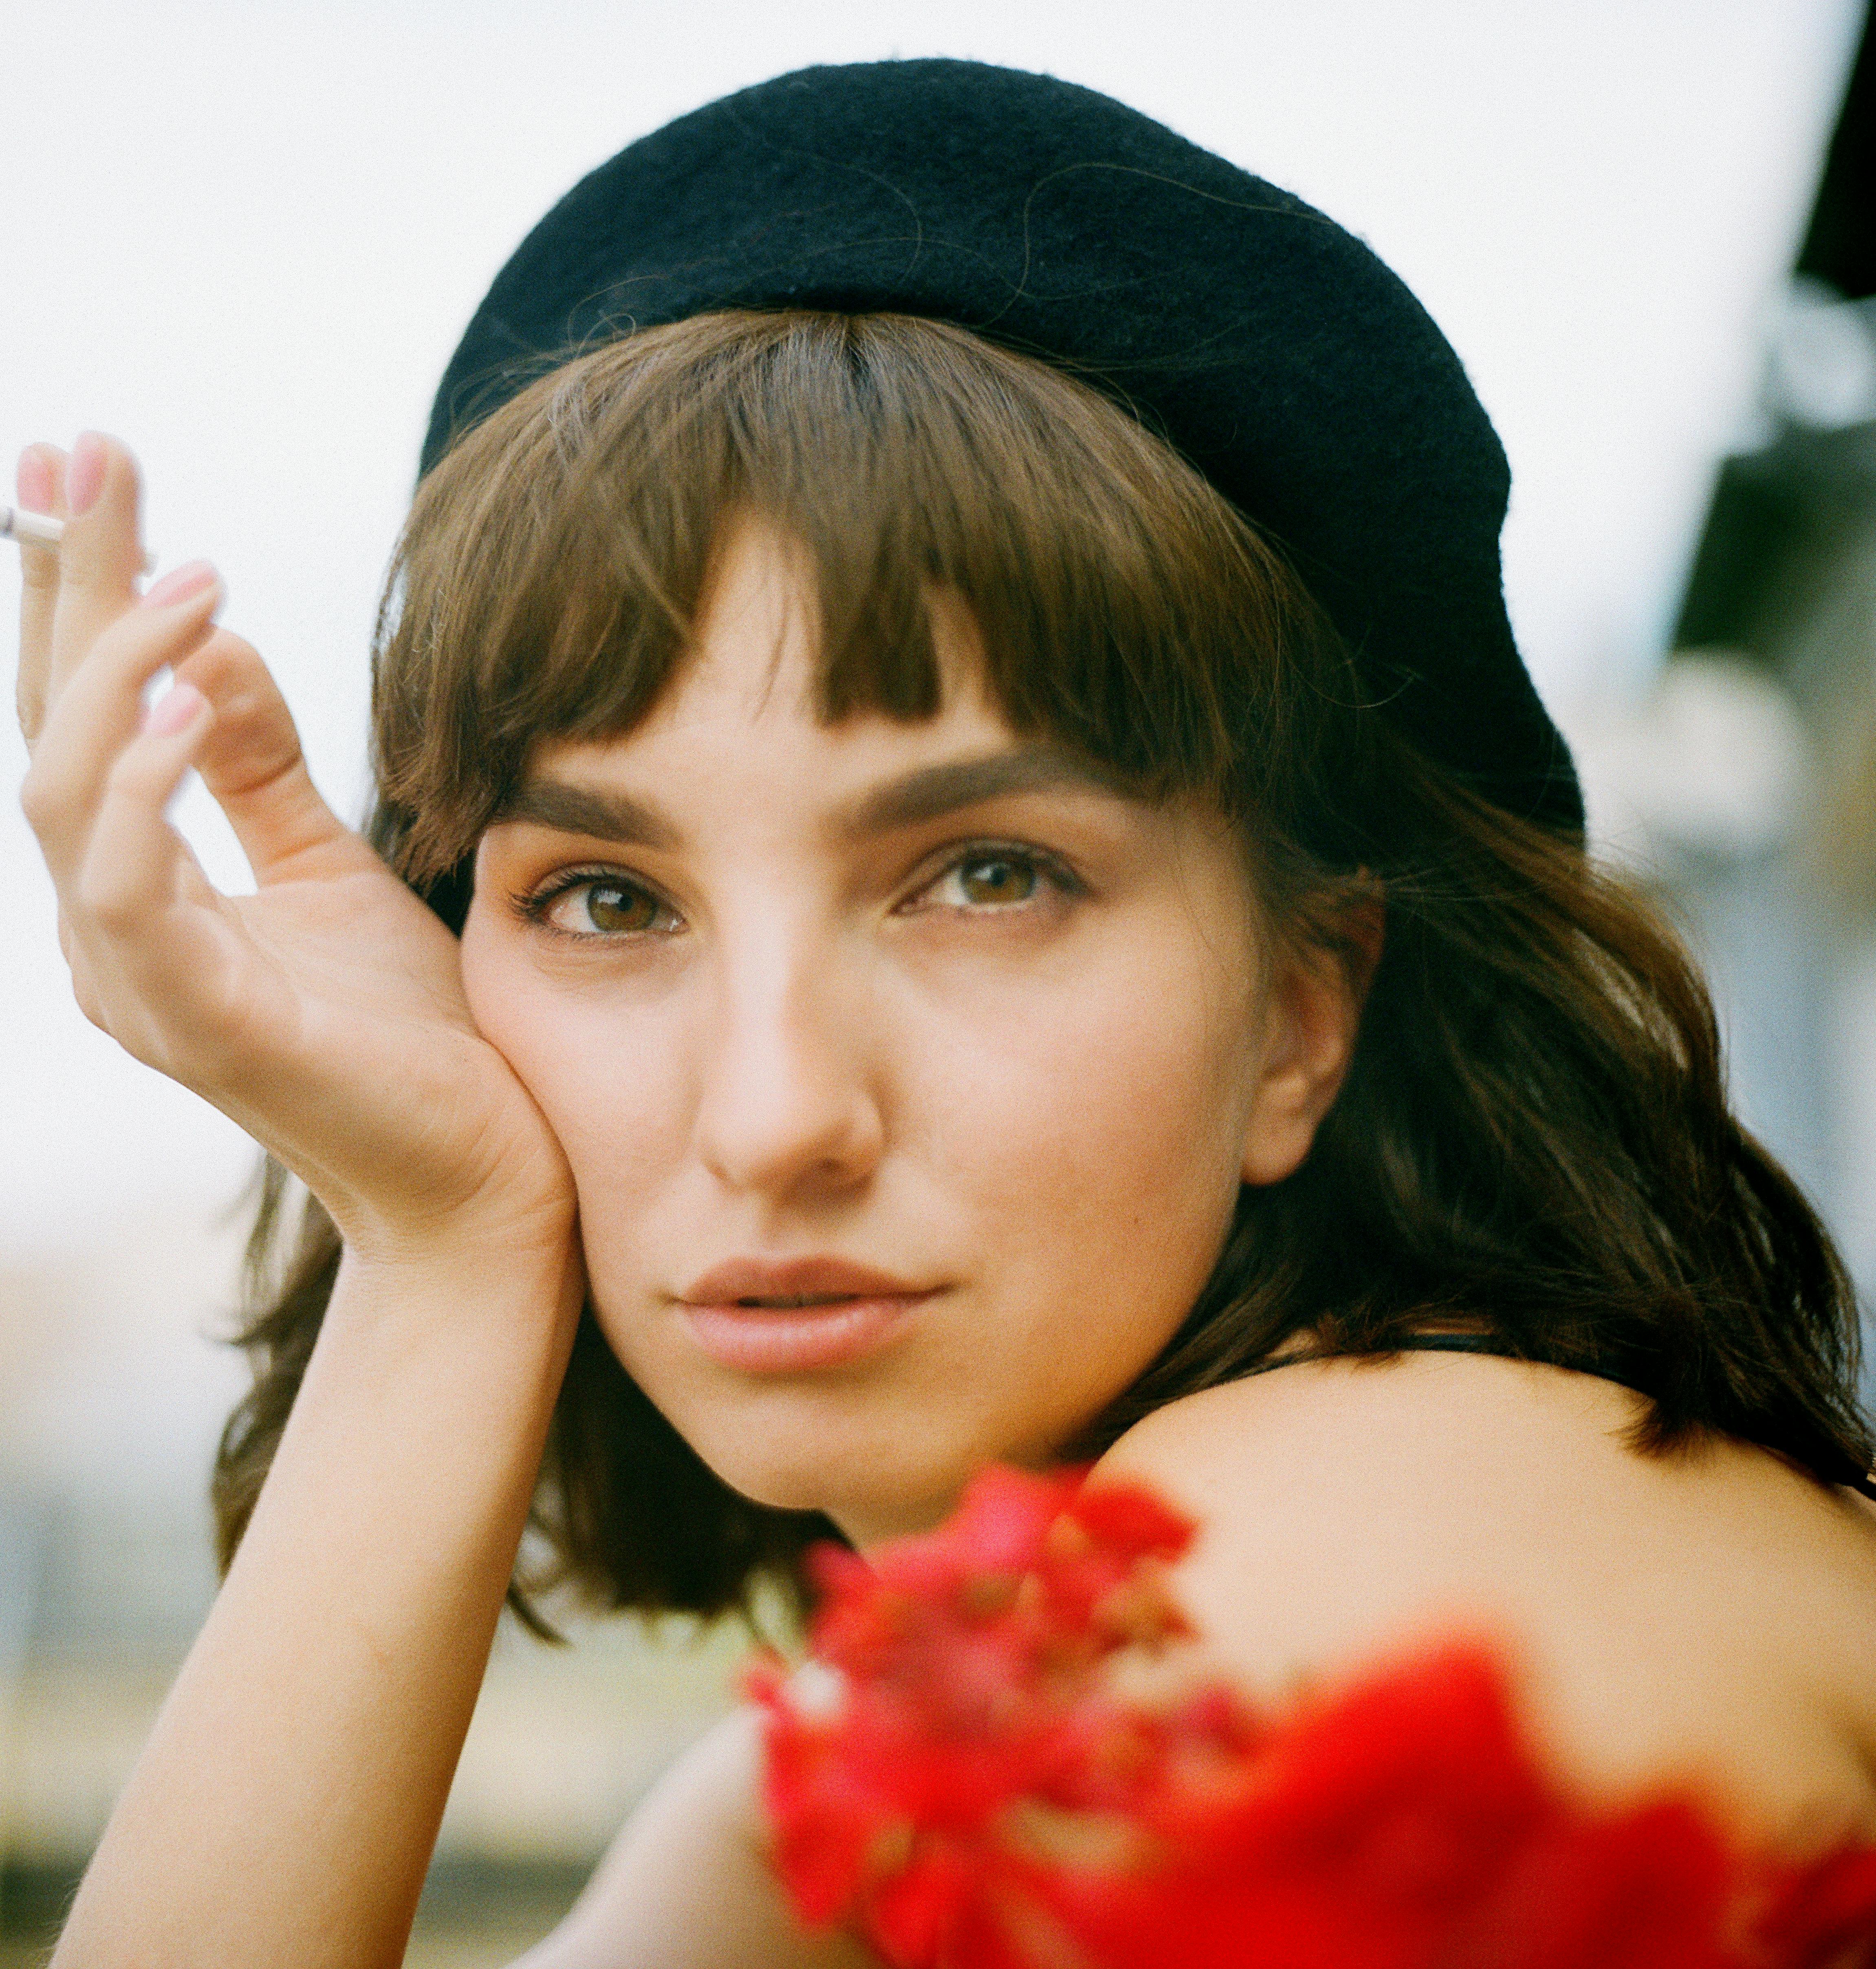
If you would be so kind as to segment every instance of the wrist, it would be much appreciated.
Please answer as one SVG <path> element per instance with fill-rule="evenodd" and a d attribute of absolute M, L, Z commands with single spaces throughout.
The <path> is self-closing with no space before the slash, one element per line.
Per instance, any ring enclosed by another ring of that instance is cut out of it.
<path fill-rule="evenodd" d="M 457 1208 L 418 1218 L 365 1209 L 329 1211 L 339 1233 L 350 1270 L 404 1280 L 431 1275 L 520 1280 L 559 1275 L 579 1261 L 576 1208 L 570 1195 L 534 1202 L 506 1202 L 489 1207 Z"/>
<path fill-rule="evenodd" d="M 421 1231 L 375 1226 L 360 1235 L 340 1228 L 344 1248 L 325 1324 L 362 1327 L 407 1342 L 436 1334 L 454 1348 L 474 1328 L 529 1354 L 541 1351 L 563 1361 L 585 1297 L 586 1277 L 583 1258 L 570 1219 L 557 1238 L 536 1220 L 518 1223 L 506 1219 L 458 1222 Z"/>

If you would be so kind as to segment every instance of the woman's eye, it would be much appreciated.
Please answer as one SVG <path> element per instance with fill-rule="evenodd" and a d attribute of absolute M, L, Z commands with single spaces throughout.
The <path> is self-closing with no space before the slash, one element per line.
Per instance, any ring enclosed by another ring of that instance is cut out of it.
<path fill-rule="evenodd" d="M 608 937 L 644 934 L 669 927 L 674 918 L 667 905 L 638 884 L 616 878 L 586 878 L 571 882 L 528 905 L 528 912 L 553 929 L 570 936 Z"/>
<path fill-rule="evenodd" d="M 1039 877 L 1034 865 L 1005 855 L 982 858 L 961 864 L 956 871 L 959 890 L 964 898 L 973 904 L 999 906 L 1027 900 L 1034 890 Z"/>
<path fill-rule="evenodd" d="M 972 852 L 953 863 L 926 890 L 923 900 L 940 906 L 961 909 L 985 910 L 1012 907 L 1031 902 L 1051 879 L 1064 889 L 1067 884 L 1051 876 L 1037 858 L 1013 850 L 987 849 Z"/>

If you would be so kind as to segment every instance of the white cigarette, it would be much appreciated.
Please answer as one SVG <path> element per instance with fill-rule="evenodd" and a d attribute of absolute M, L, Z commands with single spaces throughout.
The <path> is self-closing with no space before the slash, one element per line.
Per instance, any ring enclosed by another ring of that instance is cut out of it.
<path fill-rule="evenodd" d="M 19 543 L 57 547 L 62 539 L 65 527 L 61 521 L 52 517 L 10 507 L 0 507 L 0 536 L 13 539 Z"/>
<path fill-rule="evenodd" d="M 23 545 L 30 544 L 57 548 L 63 540 L 66 523 L 56 517 L 9 506 L 0 506 L 0 538 L 10 538 Z M 144 555 L 142 571 L 147 574 L 154 571 L 157 559 L 153 551 Z"/>

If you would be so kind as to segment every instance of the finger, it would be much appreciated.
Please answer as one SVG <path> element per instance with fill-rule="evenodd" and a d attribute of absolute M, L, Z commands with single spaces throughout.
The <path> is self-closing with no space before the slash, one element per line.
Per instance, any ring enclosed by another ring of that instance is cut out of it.
<path fill-rule="evenodd" d="M 344 873 L 377 860 L 370 848 L 332 812 L 311 780 L 291 714 L 272 676 L 251 644 L 225 631 L 218 631 L 177 668 L 177 680 L 200 690 L 214 708 L 215 720 L 195 763 L 206 785 L 227 816 L 258 883 Z"/>
<path fill-rule="evenodd" d="M 199 563 L 175 571 L 99 637 L 89 658 L 52 702 L 40 731 L 20 797 L 57 882 L 65 880 L 81 853 L 113 762 L 135 736 L 141 723 L 141 693 L 148 681 L 162 667 L 181 663 L 206 637 L 223 591 L 212 568 Z"/>
<path fill-rule="evenodd" d="M 82 1014 L 93 1024 L 108 1030 L 105 1010 L 102 995 L 96 988 L 92 964 L 73 928 L 69 913 L 61 903 L 57 917 L 57 938 L 59 947 L 70 975 L 74 998 Z"/>
<path fill-rule="evenodd" d="M 178 683 L 154 707 L 144 728 L 112 764 L 74 889 L 71 911 L 73 929 L 82 945 L 99 930 L 112 939 L 126 937 L 148 921 L 152 910 L 174 897 L 187 856 L 185 845 L 167 819 L 167 807 L 208 733 L 214 714 L 206 699 L 190 686 Z"/>
<path fill-rule="evenodd" d="M 97 990 L 89 959 L 70 929 L 62 924 L 60 944 L 70 975 L 73 998 L 83 1017 L 93 1025 L 108 1031 L 108 1012 L 101 993 Z"/>
<path fill-rule="evenodd" d="M 215 939 L 205 942 L 200 932 L 215 925 L 201 910 L 218 901 L 183 839 L 168 822 L 167 809 L 213 724 L 213 709 L 190 686 L 177 686 L 155 706 L 143 731 L 115 761 L 69 903 L 73 983 L 83 1010 L 138 1057 L 166 1071 L 175 1072 L 174 1046 L 187 1023 L 186 1008 L 209 984 Z"/>
<path fill-rule="evenodd" d="M 16 704 L 21 728 L 30 746 L 43 720 L 54 611 L 59 582 L 59 552 L 57 548 L 24 541 L 21 545 L 21 597 L 19 665 L 16 687 Z M 50 445 L 30 445 L 21 456 L 16 474 L 16 501 L 23 510 L 61 516 L 63 511 L 64 453 Z"/>
<path fill-rule="evenodd" d="M 64 487 L 68 515 L 59 555 L 59 581 L 54 615 L 51 658 L 46 696 L 49 707 L 103 632 L 138 600 L 135 584 L 144 564 L 139 528 L 140 481 L 135 461 L 122 444 L 96 433 L 86 433 L 77 440 L 67 465 Z"/>

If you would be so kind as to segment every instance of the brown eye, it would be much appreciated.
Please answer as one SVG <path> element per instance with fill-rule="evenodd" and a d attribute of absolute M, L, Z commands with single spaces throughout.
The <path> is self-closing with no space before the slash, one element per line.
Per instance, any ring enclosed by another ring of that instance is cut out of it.
<path fill-rule="evenodd" d="M 673 913 L 657 896 L 637 884 L 618 877 L 570 879 L 538 898 L 517 898 L 522 915 L 565 936 L 591 939 L 638 936 L 674 928 Z"/>
<path fill-rule="evenodd" d="M 963 915 L 1021 911 L 1024 922 L 1053 920 L 1056 911 L 1088 893 L 1086 884 L 1073 871 L 1052 854 L 1024 847 L 983 842 L 963 850 L 897 907 L 904 913 L 936 908 Z"/>
<path fill-rule="evenodd" d="M 987 854 L 958 864 L 956 873 L 959 890 L 963 900 L 976 906 L 1008 906 L 1029 900 L 1037 887 L 1037 872 L 1033 864 L 1012 856 Z"/>
<path fill-rule="evenodd" d="M 582 885 L 566 898 L 577 928 L 601 934 L 614 935 L 646 932 L 657 926 L 661 907 L 652 896 L 636 887 L 618 883 L 593 882 Z"/>

